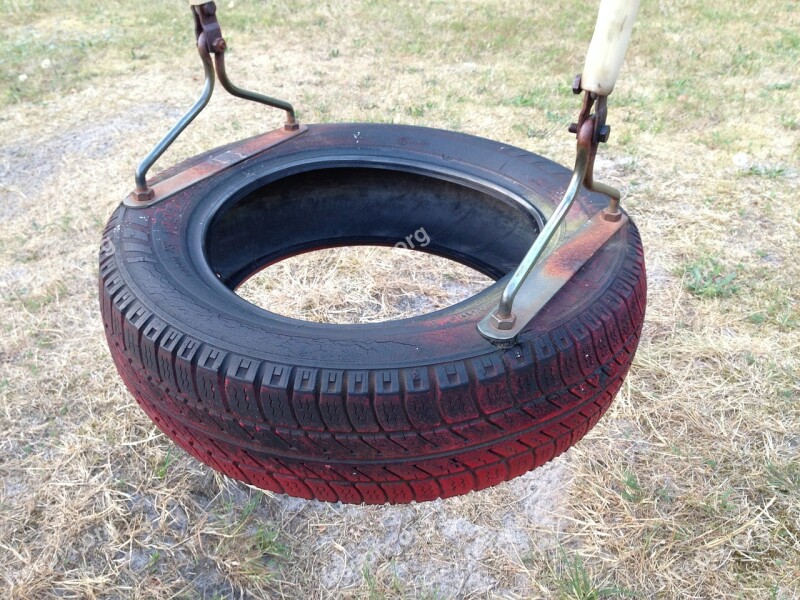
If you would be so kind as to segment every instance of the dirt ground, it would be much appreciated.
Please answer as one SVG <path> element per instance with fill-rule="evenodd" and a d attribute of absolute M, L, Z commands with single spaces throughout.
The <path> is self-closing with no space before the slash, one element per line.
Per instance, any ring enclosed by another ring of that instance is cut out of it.
<path fill-rule="evenodd" d="M 185 2 L 3 1 L 6 38 L 0 44 L 0 580 L 0 598 L 595 598 L 627 595 L 666 598 L 800 598 L 800 203 L 800 7 L 792 1 L 644 2 L 626 65 L 610 102 L 611 140 L 598 158 L 597 177 L 625 190 L 624 205 L 642 230 L 648 265 L 649 302 L 644 334 L 631 374 L 608 414 L 579 445 L 544 467 L 493 489 L 445 501 L 389 507 L 328 505 L 266 493 L 222 477 L 181 452 L 153 426 L 119 381 L 106 347 L 96 298 L 98 249 L 105 220 L 132 187 L 134 166 L 198 95 L 202 76 Z M 385 0 L 243 2 L 220 2 L 220 17 L 230 45 L 229 67 L 236 82 L 294 102 L 302 121 L 379 121 L 433 126 L 503 140 L 570 165 L 575 147 L 565 128 L 580 108 L 569 87 L 590 38 L 595 2 L 519 3 L 503 0 L 389 2 Z M 378 249 L 367 252 L 336 250 L 290 260 L 264 272 L 242 294 L 291 316 L 330 321 L 373 321 L 421 312 L 455 302 L 489 283 L 465 267 L 424 255 Z M 214 146 L 279 126 L 281 116 L 217 93 L 210 106 L 160 163 L 162 167 Z"/>

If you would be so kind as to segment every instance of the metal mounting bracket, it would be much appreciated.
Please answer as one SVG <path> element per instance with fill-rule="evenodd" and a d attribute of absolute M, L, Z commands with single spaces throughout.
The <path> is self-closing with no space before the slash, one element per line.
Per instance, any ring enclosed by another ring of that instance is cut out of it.
<path fill-rule="evenodd" d="M 512 342 L 520 332 L 545 306 L 589 259 L 609 241 L 628 221 L 628 217 L 623 214 L 618 220 L 606 220 L 605 209 L 584 224 L 582 228 L 571 235 L 550 254 L 536 265 L 521 285 L 514 306 L 514 321 L 510 329 L 501 329 L 497 327 L 494 313 L 487 315 L 478 325 L 479 332 L 489 340 L 496 342 Z"/>
<path fill-rule="evenodd" d="M 607 97 L 586 91 L 578 121 L 568 129 L 577 136 L 576 160 L 569 185 L 562 199 L 505 287 L 497 308 L 481 320 L 477 327 L 482 336 L 496 343 L 508 343 L 514 340 L 535 315 L 628 220 L 619 208 L 621 193 L 613 187 L 593 181 L 594 163 L 599 143 L 608 141 L 610 127 L 606 125 Z M 575 201 L 581 187 L 609 196 L 609 205 L 568 238 L 548 256 L 541 260 L 545 250 Z M 581 78 L 578 74 L 573 85 L 574 94 L 581 94 Z M 590 113 L 596 102 L 596 113 Z"/>
<path fill-rule="evenodd" d="M 286 115 L 285 131 L 297 134 L 300 130 L 293 106 L 287 102 L 245 90 L 234 85 L 229 79 L 225 65 L 224 56 L 227 46 L 216 17 L 216 6 L 214 2 L 200 2 L 196 0 L 190 0 L 190 6 L 194 18 L 198 50 L 203 64 L 205 76 L 203 90 L 200 97 L 176 124 L 142 161 L 136 170 L 135 177 L 136 188 L 126 200 L 126 204 L 133 206 L 145 206 L 166 198 L 157 194 L 155 187 L 150 186 L 146 178 L 148 172 L 155 163 L 207 105 L 213 93 L 216 75 L 224 89 L 231 95 L 285 111 Z"/>

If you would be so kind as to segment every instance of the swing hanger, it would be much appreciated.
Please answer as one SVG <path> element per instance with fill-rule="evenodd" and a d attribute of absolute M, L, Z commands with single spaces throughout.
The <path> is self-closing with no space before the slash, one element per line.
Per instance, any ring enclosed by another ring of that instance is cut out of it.
<path fill-rule="evenodd" d="M 286 121 L 283 130 L 290 137 L 302 132 L 292 105 L 288 102 L 243 89 L 233 84 L 228 76 L 225 64 L 226 43 L 216 16 L 217 8 L 215 2 L 188 0 L 194 18 L 198 49 L 204 68 L 205 76 L 204 87 L 200 97 L 195 103 L 146 157 L 142 160 L 135 173 L 135 190 L 128 199 L 130 203 L 141 205 L 150 204 L 168 196 L 158 193 L 148 182 L 146 176 L 154 164 L 207 105 L 212 95 L 216 77 L 224 89 L 233 96 L 285 111 Z M 266 148 L 263 144 L 251 145 L 250 152 L 246 154 L 238 153 L 232 156 L 212 172 L 205 172 L 203 177 L 180 182 L 176 185 L 169 186 L 169 196 L 190 185 L 238 162 Z M 276 144 L 286 138 L 272 133 L 267 146 Z"/>

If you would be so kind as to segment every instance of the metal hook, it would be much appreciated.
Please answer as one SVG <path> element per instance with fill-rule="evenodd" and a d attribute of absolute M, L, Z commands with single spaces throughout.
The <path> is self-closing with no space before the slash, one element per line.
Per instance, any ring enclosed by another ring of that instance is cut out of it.
<path fill-rule="evenodd" d="M 569 185 L 562 199 L 507 283 L 497 307 L 479 323 L 478 328 L 483 336 L 493 341 L 506 343 L 522 330 L 535 312 L 531 313 L 531 306 L 542 307 L 570 278 L 554 278 L 549 286 L 544 286 L 532 294 L 527 290 L 524 301 L 526 318 L 524 323 L 514 311 L 514 301 L 536 267 L 540 276 L 542 270 L 540 260 L 573 204 L 581 187 L 609 196 L 609 206 L 603 210 L 600 219 L 590 221 L 590 227 L 584 229 L 583 234 L 591 243 L 574 245 L 577 250 L 572 258 L 577 269 L 623 225 L 623 215 L 619 208 L 621 193 L 611 186 L 594 181 L 593 173 L 594 163 L 599 143 L 606 142 L 610 133 L 610 127 L 606 125 L 607 107 L 607 97 L 586 91 L 577 123 L 571 125 L 569 130 L 577 136 L 576 160 Z M 581 93 L 580 76 L 577 76 L 572 90 L 577 94 Z M 594 106 L 596 114 L 590 114 Z M 603 226 L 604 222 L 614 225 Z"/>
<path fill-rule="evenodd" d="M 284 130 L 289 131 L 298 131 L 299 127 L 294 108 L 290 103 L 236 87 L 230 80 L 225 67 L 224 56 L 227 46 L 216 17 L 216 6 L 214 2 L 207 2 L 198 4 L 193 2 L 191 7 L 194 16 L 198 51 L 202 60 L 205 74 L 204 88 L 200 97 L 195 103 L 141 162 L 135 172 L 136 188 L 132 195 L 136 202 L 145 203 L 153 199 L 155 191 L 147 185 L 146 175 L 155 163 L 207 105 L 213 93 L 215 82 L 215 73 L 224 89 L 233 96 L 283 110 L 287 116 Z M 212 63 L 211 54 L 215 55 Z"/>
<path fill-rule="evenodd" d="M 176 124 L 141 162 L 136 170 L 135 176 L 136 188 L 134 195 L 138 201 L 144 202 L 153 198 L 154 192 L 146 183 L 146 174 L 154 164 L 207 105 L 213 93 L 215 82 L 215 74 L 213 65 L 205 43 L 205 35 L 201 34 L 198 40 L 198 51 L 202 60 L 205 74 L 204 87 L 200 97 L 196 102 L 183 116 Z"/>

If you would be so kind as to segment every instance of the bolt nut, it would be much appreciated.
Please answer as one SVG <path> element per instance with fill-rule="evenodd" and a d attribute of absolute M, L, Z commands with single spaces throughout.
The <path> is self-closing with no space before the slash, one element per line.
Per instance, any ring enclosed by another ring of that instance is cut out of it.
<path fill-rule="evenodd" d="M 582 79 L 581 74 L 577 74 L 573 80 L 572 89 L 573 92 L 576 96 L 582 92 Z"/>
<path fill-rule="evenodd" d="M 622 216 L 622 212 L 618 209 L 616 211 L 612 211 L 607 208 L 603 210 L 602 217 L 605 221 L 612 222 L 616 222 L 620 221 Z"/>
<path fill-rule="evenodd" d="M 148 188 L 144 190 L 135 190 L 132 194 L 134 200 L 141 203 L 148 202 L 154 198 L 155 193 L 152 188 Z"/>
<path fill-rule="evenodd" d="M 608 125 L 603 125 L 598 132 L 598 142 L 605 143 L 607 142 L 610 136 L 611 131 L 611 127 Z"/>
<path fill-rule="evenodd" d="M 299 130 L 300 126 L 299 122 L 293 121 L 287 121 L 284 126 L 284 130 L 287 131 L 295 131 Z"/>
<path fill-rule="evenodd" d="M 499 330 L 505 331 L 510 330 L 514 327 L 517 319 L 513 313 L 508 317 L 504 317 L 498 316 L 496 312 L 492 312 L 490 319 L 491 326 Z"/>

